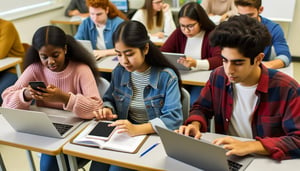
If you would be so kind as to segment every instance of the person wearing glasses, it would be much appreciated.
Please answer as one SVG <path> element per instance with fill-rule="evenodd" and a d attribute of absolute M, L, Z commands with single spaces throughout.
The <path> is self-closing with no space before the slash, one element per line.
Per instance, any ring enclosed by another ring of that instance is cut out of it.
<path fill-rule="evenodd" d="M 215 28 L 215 24 L 210 20 L 207 14 L 203 8 L 198 3 L 194 2 L 189 2 L 183 6 L 180 10 L 178 15 L 179 21 L 179 26 L 168 38 L 164 44 L 161 48 L 161 51 L 166 52 L 180 53 L 184 53 L 187 58 L 182 58 L 177 62 L 193 70 L 211 70 L 222 65 L 221 51 L 219 47 L 211 47 L 209 44 L 209 35 L 214 28 Z M 197 86 L 184 87 L 190 92 L 191 96 L 191 104 L 196 100 L 200 92 L 201 87 Z"/>
<path fill-rule="evenodd" d="M 140 22 L 145 26 L 147 30 L 150 35 L 155 37 L 162 38 L 165 36 L 169 36 L 176 28 L 176 27 L 169 4 L 163 2 L 165 1 L 161 0 L 145 0 L 144 6 L 135 13 L 131 19 L 131 20 L 135 20 Z"/>

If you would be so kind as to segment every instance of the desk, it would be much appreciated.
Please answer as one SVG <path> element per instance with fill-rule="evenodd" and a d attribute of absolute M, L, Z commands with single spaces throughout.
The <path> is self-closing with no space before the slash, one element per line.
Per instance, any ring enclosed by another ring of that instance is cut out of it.
<path fill-rule="evenodd" d="M 61 139 L 42 136 L 24 133 L 16 132 L 3 117 L 4 116 L 0 115 L 0 123 L 1 127 L 0 132 L 0 144 L 27 150 L 27 153 L 32 171 L 36 170 L 35 167 L 34 163 L 32 159 L 32 155 L 30 151 L 34 151 L 47 154 L 56 156 L 60 169 L 60 171 L 64 171 L 67 170 L 65 161 L 64 157 L 62 153 L 62 149 L 63 145 L 69 141 L 72 138 L 88 124 L 88 122 L 81 124 L 78 128 L 65 138 Z M 1 167 L 4 167 L 4 163 L 3 166 Z"/>
<path fill-rule="evenodd" d="M 163 170 L 174 171 L 180 171 L 184 170 L 189 171 L 197 171 L 201 170 L 194 167 L 184 163 L 171 158 L 167 156 L 164 149 L 162 144 L 160 144 L 151 151 L 141 158 L 139 157 L 140 153 L 149 147 L 156 142 L 160 142 L 160 138 L 156 135 L 151 135 L 136 154 L 132 154 L 113 151 L 108 150 L 104 150 L 67 143 L 63 148 L 63 153 L 68 155 L 69 162 L 71 163 L 71 170 L 76 170 L 76 162 L 71 162 L 75 160 L 75 157 L 80 157 L 88 159 L 97 161 L 129 168 L 138 170 L 147 171 L 159 171 Z M 297 166 L 299 165 L 300 159 L 288 160 L 281 161 L 281 163 L 265 157 L 261 157 L 255 159 L 248 167 L 245 171 L 251 171 L 264 170 L 268 167 L 268 170 L 276 171 L 287 170 L 298 170 Z M 203 134 L 203 138 L 209 140 L 226 135 L 222 135 L 210 133 Z"/>
<path fill-rule="evenodd" d="M 72 35 L 75 35 L 77 31 L 77 26 L 81 24 L 81 23 L 84 18 L 78 17 L 80 16 L 68 17 L 64 16 L 60 16 L 58 17 L 50 20 L 50 23 L 54 25 L 60 24 L 69 25 L 71 30 Z"/>
<path fill-rule="evenodd" d="M 180 71 L 182 82 L 183 84 L 188 85 L 204 86 L 206 82 L 209 78 L 211 71 Z M 96 63 L 98 71 L 103 72 L 112 72 L 115 67 L 117 66 L 118 62 L 117 60 L 112 60 L 116 57 L 113 56 L 109 56 L 111 57 L 105 57 Z"/>
<path fill-rule="evenodd" d="M 17 73 L 18 78 L 21 74 L 21 69 L 20 65 L 22 62 L 22 58 L 18 57 L 5 57 L 7 58 L 0 59 L 0 71 L 3 71 L 10 68 L 15 67 L 17 72 Z"/>

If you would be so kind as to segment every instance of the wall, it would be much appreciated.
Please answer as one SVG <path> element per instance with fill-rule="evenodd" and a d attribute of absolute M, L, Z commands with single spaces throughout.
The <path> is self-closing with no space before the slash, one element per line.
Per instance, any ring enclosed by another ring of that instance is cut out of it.
<path fill-rule="evenodd" d="M 63 15 L 64 11 L 64 7 L 59 9 L 55 10 L 28 17 L 12 21 L 15 25 L 20 34 L 22 42 L 26 42 L 30 44 L 34 31 L 41 26 L 50 24 L 50 20 L 58 16 Z M 296 4 L 295 10 L 294 19 L 292 23 L 279 23 L 283 28 L 286 35 L 287 40 L 290 47 L 291 53 L 293 56 L 297 56 L 300 57 L 300 46 L 299 48 L 300 41 L 300 37 L 298 34 L 300 26 L 300 3 L 299 0 Z M 130 3 L 132 7 L 138 7 L 143 5 L 143 0 L 130 0 Z M 60 0 L 63 2 L 67 5 L 69 2 L 69 0 Z M 64 26 L 60 26 L 63 27 L 68 33 L 68 28 Z"/>

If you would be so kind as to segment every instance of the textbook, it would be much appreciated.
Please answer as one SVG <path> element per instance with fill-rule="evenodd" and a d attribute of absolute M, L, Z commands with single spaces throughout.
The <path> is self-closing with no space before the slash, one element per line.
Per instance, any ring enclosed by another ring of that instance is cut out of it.
<path fill-rule="evenodd" d="M 130 136 L 126 133 L 120 133 L 119 134 L 117 130 L 112 131 L 112 134 L 106 140 L 100 137 L 101 138 L 92 138 L 88 136 L 91 131 L 96 127 L 99 122 L 108 122 L 106 121 L 92 121 L 78 136 L 73 139 L 72 143 L 80 145 L 95 147 L 99 147 L 101 149 L 113 150 L 115 151 L 131 153 L 136 153 L 138 150 L 142 145 L 146 139 L 148 135 L 141 135 L 132 137 Z"/>

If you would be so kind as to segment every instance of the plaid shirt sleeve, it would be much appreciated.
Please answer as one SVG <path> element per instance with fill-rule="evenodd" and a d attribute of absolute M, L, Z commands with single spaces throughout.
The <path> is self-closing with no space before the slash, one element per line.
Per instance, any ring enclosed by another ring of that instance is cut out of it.
<path fill-rule="evenodd" d="M 252 126 L 253 137 L 262 143 L 272 158 L 278 160 L 294 158 L 300 158 L 300 97 L 299 99 L 300 92 L 299 85 L 295 80 L 283 73 L 275 70 L 268 69 L 262 66 L 262 74 L 258 84 L 256 92 L 258 99 L 253 115 Z M 200 96 L 194 104 L 190 113 L 190 117 L 186 120 L 185 125 L 195 120 L 201 123 L 201 131 L 203 132 L 207 131 L 208 125 L 207 120 L 214 116 L 215 118 L 215 129 L 217 133 L 223 134 L 227 134 L 233 109 L 233 94 L 230 82 L 228 82 L 222 66 L 213 71 L 206 85 L 202 90 Z"/>

